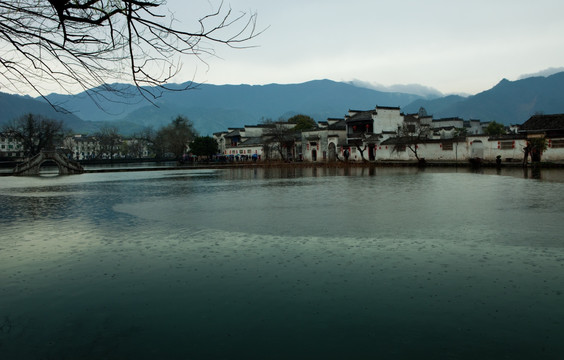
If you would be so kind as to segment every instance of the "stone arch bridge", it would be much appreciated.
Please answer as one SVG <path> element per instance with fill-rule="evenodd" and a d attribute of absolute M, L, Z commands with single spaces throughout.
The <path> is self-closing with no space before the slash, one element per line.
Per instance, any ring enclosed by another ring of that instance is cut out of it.
<path fill-rule="evenodd" d="M 60 175 L 80 174 L 84 172 L 83 167 L 77 162 L 69 159 L 61 153 L 55 150 L 41 150 L 41 152 L 27 161 L 16 166 L 13 172 L 14 175 L 23 176 L 28 176 L 39 175 L 41 165 L 46 162 L 54 162 L 58 167 Z"/>

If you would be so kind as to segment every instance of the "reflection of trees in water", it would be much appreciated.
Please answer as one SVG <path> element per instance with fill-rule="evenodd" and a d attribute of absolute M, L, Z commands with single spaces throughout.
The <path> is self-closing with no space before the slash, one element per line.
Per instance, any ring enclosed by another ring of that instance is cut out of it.
<path fill-rule="evenodd" d="M 524 177 L 526 179 L 530 178 L 539 180 L 543 178 L 542 177 L 541 166 L 537 164 L 533 164 L 533 165 L 529 170 L 529 167 L 523 167 Z"/>
<path fill-rule="evenodd" d="M 531 170 L 531 174 L 533 179 L 541 179 L 541 168 L 538 164 L 534 164 Z"/>
<path fill-rule="evenodd" d="M 379 173 L 383 174 L 411 174 L 425 171 L 421 168 L 411 167 L 388 167 L 368 166 L 293 166 L 254 167 L 251 169 L 246 167 L 230 169 L 227 171 L 220 173 L 220 177 L 225 180 L 274 179 L 288 179 L 306 177 L 341 176 L 374 176 Z"/>

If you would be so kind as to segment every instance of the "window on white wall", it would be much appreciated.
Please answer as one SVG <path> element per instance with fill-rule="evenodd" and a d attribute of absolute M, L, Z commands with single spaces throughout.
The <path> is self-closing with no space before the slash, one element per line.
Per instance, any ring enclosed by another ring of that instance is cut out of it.
<path fill-rule="evenodd" d="M 551 147 L 554 148 L 564 148 L 564 140 L 560 139 L 562 140 L 553 140 L 551 143 Z"/>
<path fill-rule="evenodd" d="M 444 142 L 446 143 L 442 143 L 442 150 L 445 151 L 452 151 L 453 149 L 453 143 L 451 142 Z"/>

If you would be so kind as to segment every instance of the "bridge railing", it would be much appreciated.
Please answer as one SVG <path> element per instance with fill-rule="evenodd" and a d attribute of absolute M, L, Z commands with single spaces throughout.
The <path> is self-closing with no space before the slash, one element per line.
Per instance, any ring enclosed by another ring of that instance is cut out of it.
<path fill-rule="evenodd" d="M 59 168 L 61 173 L 66 174 L 73 174 L 82 173 L 85 171 L 79 163 L 69 159 L 55 150 L 42 150 L 40 153 L 34 156 L 24 163 L 17 165 L 13 172 L 14 175 L 34 175 L 39 174 L 39 168 L 45 160 L 53 160 Z"/>
<path fill-rule="evenodd" d="M 41 153 L 39 153 L 32 157 L 28 160 L 20 164 L 16 165 L 14 172 L 15 174 L 24 172 L 28 170 L 34 166 L 40 164 L 35 164 L 39 161 L 42 161 L 42 157 Z"/>

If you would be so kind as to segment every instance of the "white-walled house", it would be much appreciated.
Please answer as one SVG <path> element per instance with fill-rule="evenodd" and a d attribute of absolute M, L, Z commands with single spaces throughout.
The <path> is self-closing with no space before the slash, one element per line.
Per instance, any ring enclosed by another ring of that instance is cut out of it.
<path fill-rule="evenodd" d="M 360 161 L 365 160 L 372 161 L 376 159 L 376 152 L 379 143 L 390 137 L 396 136 L 398 130 L 404 122 L 404 116 L 400 111 L 400 107 L 391 107 L 377 106 L 371 110 L 349 110 L 348 114 L 345 118 L 347 139 L 347 144 L 341 150 L 342 155 L 345 159 L 348 155 L 348 161 Z"/>
<path fill-rule="evenodd" d="M 8 133 L 0 133 L 0 158 L 15 159 L 24 157 L 24 148 L 21 142 L 16 139 L 15 137 Z"/>
<path fill-rule="evenodd" d="M 149 149 L 149 142 L 145 140 L 132 138 L 133 139 L 121 139 L 116 142 L 112 156 L 104 150 L 98 138 L 95 136 L 76 134 L 65 138 L 62 145 L 62 149 L 66 152 L 68 156 L 75 160 L 84 160 L 116 158 L 123 158 L 127 157 L 136 158 L 146 158 L 151 156 Z"/>
<path fill-rule="evenodd" d="M 293 134 L 297 136 L 287 140 L 290 146 L 283 149 L 289 155 L 284 159 L 301 160 L 308 162 L 323 162 L 342 161 L 348 156 L 348 161 L 413 161 L 418 160 L 403 139 L 398 138 L 399 131 L 404 127 L 414 126 L 428 129 L 423 138 L 417 141 L 417 156 L 428 161 L 467 161 L 479 159 L 488 162 L 495 162 L 498 157 L 503 161 L 523 162 L 527 140 L 536 137 L 545 137 L 547 142 L 547 147 L 542 156 L 542 161 L 564 161 L 564 115 L 536 115 L 520 126 L 513 126 L 511 131 L 501 136 L 489 136 L 484 134 L 484 129 L 488 123 L 477 120 L 464 120 L 457 117 L 435 120 L 424 111 L 414 114 L 403 115 L 398 107 L 385 107 L 377 106 L 371 110 L 350 110 L 343 119 L 330 118 L 320 123 L 316 129 Z M 237 156 L 257 154 L 262 160 L 281 158 L 271 147 L 268 153 L 263 149 L 273 146 L 273 133 L 267 124 L 231 129 L 227 132 L 214 134 L 224 154 Z M 293 125 L 285 123 L 289 128 Z"/>
<path fill-rule="evenodd" d="M 69 136 L 64 139 L 63 144 L 63 148 L 66 149 L 74 160 L 83 160 L 92 159 L 96 157 L 100 152 L 100 145 L 98 140 L 94 136 L 90 136 L 78 134 L 77 135 Z"/>
<path fill-rule="evenodd" d="M 366 139 L 366 137 L 385 139 L 390 136 L 396 134 L 398 129 L 404 123 L 404 116 L 400 111 L 400 107 L 390 107 L 377 106 L 373 110 L 349 110 L 348 114 L 345 118 L 347 129 L 347 140 L 349 144 L 354 144 L 356 141 Z"/>
<path fill-rule="evenodd" d="M 472 159 L 479 159 L 494 162 L 499 155 L 503 161 L 522 161 L 523 157 L 523 150 L 526 145 L 526 140 L 524 137 L 517 135 L 494 137 L 490 137 L 486 135 L 472 135 L 474 136 L 461 137 L 450 139 L 428 139 L 417 144 L 417 153 L 419 158 L 434 161 L 468 161 Z M 381 143 L 377 152 L 377 160 L 383 161 L 394 160 L 408 160 L 412 161 L 417 160 L 414 153 L 406 146 L 400 146 L 404 143 L 398 143 L 397 138 L 391 138 Z"/>
<path fill-rule="evenodd" d="M 546 142 L 547 148 L 542 154 L 541 161 L 564 161 L 564 114 L 554 114 L 550 115 L 534 115 L 521 125 L 519 133 L 523 134 L 529 140 L 536 138 L 544 138 Z"/>
<path fill-rule="evenodd" d="M 224 132 L 220 132 L 213 134 L 218 144 L 219 152 L 224 155 L 235 160 L 257 159 L 264 159 L 265 155 L 265 143 L 267 135 L 271 127 L 271 124 L 260 124 L 258 125 L 246 125 L 242 128 L 228 128 L 228 131 Z"/>
<path fill-rule="evenodd" d="M 299 159 L 311 162 L 332 162 L 337 160 L 337 157 L 342 158 L 342 149 L 347 145 L 346 130 L 346 123 L 344 119 L 339 119 L 329 118 L 319 129 L 301 132 L 301 141 L 299 145 L 300 149 Z"/>

